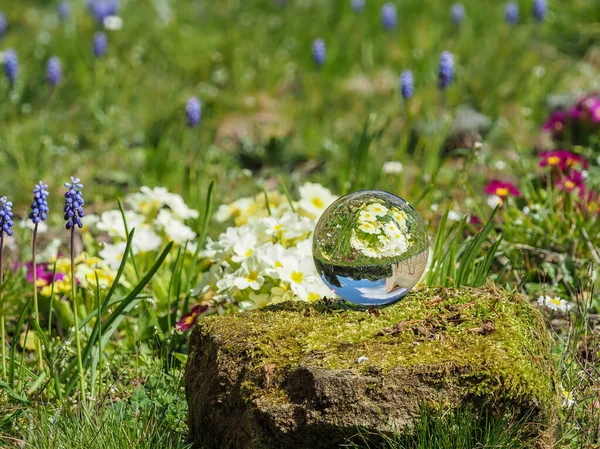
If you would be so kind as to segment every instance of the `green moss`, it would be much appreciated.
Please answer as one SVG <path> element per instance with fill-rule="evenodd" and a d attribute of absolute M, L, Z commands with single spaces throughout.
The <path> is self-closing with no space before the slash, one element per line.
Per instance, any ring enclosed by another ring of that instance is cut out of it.
<path fill-rule="evenodd" d="M 260 310 L 223 317 L 208 317 L 199 324 L 203 332 L 219 339 L 228 353 L 235 354 L 248 361 L 250 372 L 243 391 L 250 396 L 253 389 L 271 397 L 281 397 L 280 382 L 286 374 L 300 365 L 367 373 L 376 371 L 384 373 L 394 368 L 418 369 L 420 373 L 428 374 L 441 383 L 458 381 L 467 392 L 491 400 L 535 401 L 542 407 L 554 407 L 559 397 L 551 356 L 550 340 L 539 314 L 521 295 L 509 294 L 494 287 L 473 289 L 420 288 L 413 291 L 398 303 L 374 313 L 358 309 L 345 302 L 285 303 Z M 358 364 L 357 358 L 367 356 L 368 361 Z M 269 375 L 265 376 L 265 366 L 271 366 Z"/>

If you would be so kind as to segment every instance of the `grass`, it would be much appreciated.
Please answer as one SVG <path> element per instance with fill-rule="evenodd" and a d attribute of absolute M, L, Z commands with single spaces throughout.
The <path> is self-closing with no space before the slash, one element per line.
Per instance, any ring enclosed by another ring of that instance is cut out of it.
<path fill-rule="evenodd" d="M 122 29 L 108 32 L 108 56 L 95 60 L 91 50 L 92 35 L 100 29 L 81 2 L 73 2 L 73 14 L 63 23 L 56 16 L 56 1 L 22 0 L 1 5 L 10 27 L 0 41 L 0 52 L 13 47 L 19 58 L 19 77 L 13 87 L 0 75 L 0 194 L 13 200 L 16 218 L 27 217 L 31 188 L 39 179 L 51 181 L 49 232 L 39 235 L 39 253 L 56 238 L 60 239 L 59 253 L 68 254 L 62 220 L 62 183 L 75 174 L 85 183 L 86 212 L 97 213 L 117 207 L 117 200 L 145 186 L 165 186 L 203 214 L 189 223 L 199 235 L 199 249 L 225 226 L 210 220 L 211 210 L 244 196 L 254 196 L 281 183 L 294 197 L 303 181 L 319 182 L 340 195 L 363 188 L 388 190 L 408 200 L 423 218 L 432 241 L 432 266 L 423 281 L 430 286 L 481 286 L 490 281 L 533 299 L 544 293 L 567 298 L 574 307 L 570 315 L 546 310 L 553 341 L 552 355 L 566 390 L 572 391 L 577 404 L 564 410 L 561 446 L 568 449 L 593 448 L 600 444 L 599 400 L 600 354 L 598 277 L 600 230 L 597 206 L 548 185 L 549 174 L 538 167 L 537 150 L 555 147 L 570 149 L 588 160 L 586 184 L 591 192 L 600 189 L 598 130 L 554 143 L 539 135 L 552 103 L 597 89 L 599 8 L 590 0 L 549 1 L 549 14 L 543 24 L 533 23 L 530 1 L 520 0 L 520 23 L 512 28 L 503 21 L 504 3 L 464 0 L 467 20 L 458 29 L 449 18 L 450 0 L 428 5 L 418 0 L 399 1 L 399 26 L 392 32 L 382 31 L 380 13 L 383 0 L 368 0 L 364 14 L 353 14 L 347 1 L 291 0 L 283 7 L 270 0 L 194 2 L 157 0 L 121 0 Z M 185 408 L 177 374 L 187 359 L 187 336 L 173 333 L 173 326 L 195 303 L 193 292 L 207 264 L 178 245 L 124 262 L 122 274 L 128 285 L 116 281 L 103 291 L 79 288 L 83 367 L 92 401 L 84 407 L 72 402 L 79 392 L 71 303 L 62 292 L 39 300 L 39 321 L 29 319 L 37 305 L 24 272 L 13 265 L 30 260 L 30 230 L 15 227 L 15 239 L 7 239 L 2 310 L 6 323 L 7 368 L 0 378 L 0 445 L 11 447 L 185 447 Z M 389 448 L 462 447 L 519 440 L 519 424 L 497 420 L 481 426 L 471 411 L 443 413 L 424 411 L 423 425 L 410 436 L 395 435 L 387 444 Z M 495 208 L 482 189 L 493 178 L 515 181 L 523 194 Z M 442 104 L 437 86 L 438 55 L 446 49 L 455 54 L 456 76 Z M 65 77 L 56 89 L 45 83 L 45 65 L 50 56 L 60 57 Z M 202 122 L 198 128 L 187 128 L 184 107 L 190 95 L 202 100 Z M 398 76 L 405 68 L 414 71 L 416 94 L 409 102 L 399 98 Z M 323 37 L 328 50 L 325 64 L 318 70 L 311 58 L 312 41 Z M 75 244 L 92 252 L 100 246 L 85 232 Z M 384 161 L 401 161 L 403 172 L 393 175 L 382 172 Z M 40 342 L 43 362 L 40 371 L 35 343 Z"/>

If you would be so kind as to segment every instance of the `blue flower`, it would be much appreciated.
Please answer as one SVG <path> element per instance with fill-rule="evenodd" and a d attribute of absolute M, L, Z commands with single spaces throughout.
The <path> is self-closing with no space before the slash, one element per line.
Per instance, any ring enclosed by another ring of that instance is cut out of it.
<path fill-rule="evenodd" d="M 547 5 L 546 0 L 534 0 L 533 9 L 533 14 L 537 22 L 539 23 L 543 22 L 547 12 Z"/>
<path fill-rule="evenodd" d="M 117 15 L 119 7 L 119 4 L 117 0 L 88 0 L 88 8 L 96 20 L 98 24 L 103 24 L 105 18 L 111 16 Z"/>
<path fill-rule="evenodd" d="M 364 11 L 365 7 L 365 0 L 350 0 L 352 10 L 356 13 L 360 13 Z"/>
<path fill-rule="evenodd" d="M 71 6 L 68 0 L 65 0 L 60 3 L 59 4 L 57 8 L 58 14 L 61 20 L 65 21 L 67 19 L 71 12 Z"/>
<path fill-rule="evenodd" d="M 0 14 L 0 39 L 2 39 L 7 29 L 7 21 L 5 16 L 1 11 Z"/>
<path fill-rule="evenodd" d="M 454 75 L 454 59 L 452 54 L 448 51 L 443 51 L 440 57 L 439 68 L 439 80 L 438 84 L 439 88 L 443 90 L 449 87 L 453 81 Z"/>
<path fill-rule="evenodd" d="M 33 201 L 31 205 L 31 212 L 28 217 L 28 218 L 32 220 L 34 224 L 38 224 L 41 221 L 45 221 L 47 217 L 49 210 L 47 201 L 47 197 L 49 193 L 47 190 L 48 186 L 41 181 L 34 187 L 33 191 L 34 195 L 33 197 Z"/>
<path fill-rule="evenodd" d="M 519 15 L 519 8 L 517 3 L 515 2 L 510 2 L 506 4 L 505 9 L 505 18 L 507 23 L 511 25 L 515 25 L 518 21 Z"/>
<path fill-rule="evenodd" d="M 314 40 L 312 52 L 314 61 L 317 66 L 320 67 L 325 63 L 326 55 L 326 46 L 324 40 L 319 38 Z"/>
<path fill-rule="evenodd" d="M 412 71 L 406 70 L 401 74 L 400 81 L 400 88 L 403 99 L 409 99 L 413 97 L 414 91 L 414 79 Z"/>
<path fill-rule="evenodd" d="M 67 222 L 65 226 L 67 230 L 75 227 L 73 226 L 77 226 L 81 229 L 83 225 L 80 219 L 84 217 L 84 212 L 83 208 L 84 202 L 81 190 L 83 187 L 79 178 L 70 177 L 71 182 L 63 185 L 68 189 L 65 196 L 64 218 Z"/>
<path fill-rule="evenodd" d="M 12 208 L 12 202 L 7 201 L 7 199 L 5 196 L 0 198 L 0 236 L 5 234 L 9 236 L 13 235 L 12 227 L 14 226 L 14 222 L 12 220 L 13 215 Z"/>
<path fill-rule="evenodd" d="M 62 70 L 60 60 L 56 57 L 52 57 L 48 60 L 47 67 L 46 78 L 49 84 L 53 87 L 59 84 L 62 78 Z"/>
<path fill-rule="evenodd" d="M 395 5 L 391 3 L 387 3 L 382 6 L 381 14 L 382 20 L 383 25 L 386 30 L 390 30 L 394 29 L 397 25 L 397 14 Z"/>
<path fill-rule="evenodd" d="M 94 36 L 93 45 L 93 51 L 96 58 L 100 58 L 106 54 L 108 42 L 107 35 L 102 32 L 96 32 Z"/>
<path fill-rule="evenodd" d="M 11 86 L 15 84 L 17 78 L 18 72 L 18 59 L 16 53 L 11 49 L 5 51 L 4 58 L 4 64 L 5 72 Z"/>
<path fill-rule="evenodd" d="M 197 97 L 192 97 L 187 101 L 186 109 L 187 123 L 189 127 L 195 127 L 200 123 L 201 119 L 201 104 Z"/>
<path fill-rule="evenodd" d="M 464 20 L 465 16 L 465 9 L 463 4 L 461 3 L 456 3 L 452 5 L 451 10 L 451 15 L 452 19 L 456 26 L 460 26 Z"/>

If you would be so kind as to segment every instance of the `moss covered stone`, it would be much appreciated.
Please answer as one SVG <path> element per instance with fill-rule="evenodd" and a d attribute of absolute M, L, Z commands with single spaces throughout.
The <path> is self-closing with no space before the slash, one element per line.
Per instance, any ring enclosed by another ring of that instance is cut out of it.
<path fill-rule="evenodd" d="M 344 302 L 285 303 L 260 310 L 223 317 L 210 317 L 201 321 L 192 334 L 190 345 L 191 352 L 186 371 L 186 391 L 190 413 L 190 438 L 198 448 L 335 448 L 359 428 L 380 432 L 410 427 L 419 416 L 419 408 L 425 404 L 445 404 L 452 407 L 468 404 L 482 405 L 502 413 L 507 411 L 536 422 L 540 441 L 550 442 L 560 395 L 551 357 L 550 340 L 539 313 L 531 307 L 524 297 L 489 286 L 477 289 L 417 289 L 396 304 L 381 310 L 370 311 L 360 310 Z"/>

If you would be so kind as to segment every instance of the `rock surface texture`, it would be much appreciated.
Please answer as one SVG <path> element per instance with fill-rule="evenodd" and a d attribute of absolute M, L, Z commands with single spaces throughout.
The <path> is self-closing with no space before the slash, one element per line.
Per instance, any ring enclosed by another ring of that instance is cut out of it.
<path fill-rule="evenodd" d="M 185 381 L 189 411 L 190 439 L 197 449 L 235 449 L 336 448 L 358 432 L 388 432 L 410 428 L 419 417 L 421 406 L 454 407 L 469 404 L 497 411 L 508 410 L 516 416 L 527 416 L 540 447 L 552 445 L 560 394 L 550 353 L 550 340 L 539 313 L 530 306 L 524 297 L 507 293 L 493 287 L 475 289 L 417 289 L 395 305 L 379 310 L 358 310 L 342 302 L 284 303 L 260 310 L 224 317 L 210 317 L 201 321 L 192 333 Z"/>

